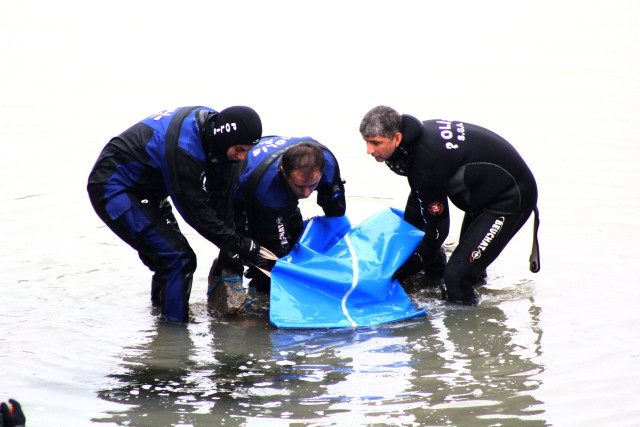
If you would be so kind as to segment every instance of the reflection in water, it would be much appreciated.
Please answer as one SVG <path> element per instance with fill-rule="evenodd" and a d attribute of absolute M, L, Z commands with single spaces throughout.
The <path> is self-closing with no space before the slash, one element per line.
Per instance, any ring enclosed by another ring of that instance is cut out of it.
<path fill-rule="evenodd" d="M 426 335 L 422 345 L 427 348 L 438 348 L 438 357 L 415 365 L 421 372 L 420 378 L 413 382 L 419 388 L 425 387 L 432 392 L 428 407 L 422 408 L 423 418 L 434 418 L 439 422 L 451 422 L 458 425 L 475 424 L 482 420 L 488 423 L 502 424 L 509 420 L 522 424 L 528 421 L 534 424 L 544 424 L 539 416 L 543 413 L 541 403 L 531 395 L 540 384 L 532 378 L 543 370 L 535 361 L 540 352 L 540 334 L 537 328 L 539 309 L 533 305 L 517 304 L 519 309 L 510 314 L 524 313 L 528 318 L 528 323 L 517 325 L 525 328 L 530 327 L 531 334 L 525 329 L 515 329 L 507 325 L 515 319 L 507 316 L 500 308 L 490 305 L 473 308 L 462 308 L 447 311 L 444 315 L 432 319 L 433 332 Z"/>
<path fill-rule="evenodd" d="M 121 425 L 248 425 L 268 423 L 272 425 L 369 425 L 373 424 L 430 425 L 544 425 L 542 403 L 534 397 L 539 386 L 538 375 L 544 368 L 537 363 L 540 355 L 539 309 L 530 297 L 507 300 L 499 289 L 487 289 L 482 305 L 474 308 L 454 307 L 432 299 L 424 303 L 432 306 L 428 317 L 370 328 L 319 330 L 280 330 L 272 327 L 264 314 L 240 320 L 221 321 L 206 316 L 187 326 L 159 322 L 149 341 L 128 350 L 122 361 L 122 371 L 112 374 L 113 386 L 98 393 L 101 398 L 127 405 L 121 412 L 107 414 L 94 422 L 109 422 Z"/>
<path fill-rule="evenodd" d="M 113 388 L 99 391 L 99 397 L 111 401 L 131 405 L 129 409 L 119 413 L 111 414 L 110 418 L 93 419 L 94 422 L 106 421 L 126 425 L 155 425 L 172 425 L 181 423 L 185 412 L 192 412 L 187 406 L 193 399 L 190 389 L 195 389 L 199 386 L 194 380 L 192 374 L 193 365 L 189 363 L 189 358 L 193 351 L 193 344 L 186 326 L 164 322 L 158 322 L 156 330 L 150 332 L 151 339 L 138 347 L 128 349 L 129 353 L 123 357 L 123 371 L 110 375 L 116 381 Z"/>

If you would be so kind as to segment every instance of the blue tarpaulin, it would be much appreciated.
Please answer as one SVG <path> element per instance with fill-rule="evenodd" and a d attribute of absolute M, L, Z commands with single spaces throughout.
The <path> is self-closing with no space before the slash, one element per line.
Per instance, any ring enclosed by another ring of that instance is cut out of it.
<path fill-rule="evenodd" d="M 426 312 L 415 307 L 399 283 L 390 279 L 396 269 L 401 266 L 414 250 L 423 236 L 423 232 L 402 220 L 403 212 L 389 207 L 377 213 L 353 229 L 347 216 L 335 218 L 317 217 L 310 221 L 299 241 L 290 254 L 277 261 L 271 273 L 270 310 L 270 321 L 279 328 L 334 328 L 368 326 L 396 321 L 426 314 Z"/>

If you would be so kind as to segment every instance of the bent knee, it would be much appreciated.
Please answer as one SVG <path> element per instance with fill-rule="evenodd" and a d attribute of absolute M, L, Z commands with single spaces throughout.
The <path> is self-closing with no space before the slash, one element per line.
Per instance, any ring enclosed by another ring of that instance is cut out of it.
<path fill-rule="evenodd" d="M 191 273 L 195 272 L 197 265 L 197 260 L 195 252 L 189 247 L 188 247 L 180 251 L 176 251 L 166 255 L 165 258 L 167 262 L 166 268 L 173 270 L 179 270 L 184 272 Z"/>

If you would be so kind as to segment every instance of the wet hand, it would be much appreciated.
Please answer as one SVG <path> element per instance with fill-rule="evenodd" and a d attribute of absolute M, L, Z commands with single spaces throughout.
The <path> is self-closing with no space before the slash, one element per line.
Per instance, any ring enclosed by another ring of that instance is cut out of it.
<path fill-rule="evenodd" d="M 402 266 L 398 268 L 392 277 L 392 280 L 397 280 L 401 282 L 407 278 L 420 272 L 423 268 L 424 264 L 422 256 L 418 252 L 414 252 L 405 262 Z"/>

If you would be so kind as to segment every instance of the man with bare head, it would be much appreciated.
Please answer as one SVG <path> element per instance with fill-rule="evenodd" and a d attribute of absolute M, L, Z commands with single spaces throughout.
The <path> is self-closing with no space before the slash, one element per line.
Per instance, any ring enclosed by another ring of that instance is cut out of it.
<path fill-rule="evenodd" d="M 304 226 L 302 215 L 297 200 L 307 198 L 316 190 L 318 204 L 328 217 L 337 217 L 345 215 L 346 203 L 343 182 L 341 178 L 337 160 L 328 148 L 311 138 L 307 137 L 297 138 L 272 136 L 262 138 L 259 144 L 250 151 L 245 161 L 240 164 L 241 172 L 234 193 L 236 204 L 237 219 L 236 224 L 239 232 L 255 240 L 279 257 L 288 254 L 302 233 Z M 256 274 L 256 286 L 262 290 L 268 290 L 268 281 L 265 276 Z M 272 268 L 273 264 L 261 267 Z"/>
<path fill-rule="evenodd" d="M 515 148 L 503 138 L 489 130 L 466 122 L 446 120 L 431 120 L 421 121 L 409 115 L 401 114 L 388 106 L 379 106 L 370 110 L 361 121 L 360 132 L 366 144 L 367 153 L 378 162 L 383 162 L 395 173 L 407 177 L 411 191 L 405 208 L 404 219 L 426 233 L 414 253 L 394 275 L 400 281 L 423 270 L 427 273 L 434 268 L 442 272 L 444 283 L 444 296 L 448 301 L 473 306 L 480 301 L 474 286 L 485 270 L 497 257 L 530 216 L 534 212 L 534 243 L 530 261 L 530 271 L 537 272 L 540 268 L 537 239 L 538 212 L 537 207 L 538 192 L 533 174 Z M 441 246 L 449 233 L 450 218 L 449 201 L 465 213 L 460 232 L 459 244 L 445 265 Z"/>

